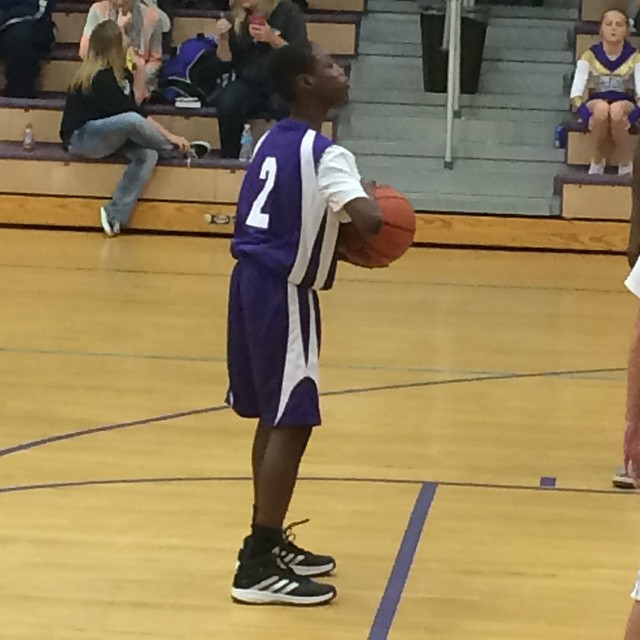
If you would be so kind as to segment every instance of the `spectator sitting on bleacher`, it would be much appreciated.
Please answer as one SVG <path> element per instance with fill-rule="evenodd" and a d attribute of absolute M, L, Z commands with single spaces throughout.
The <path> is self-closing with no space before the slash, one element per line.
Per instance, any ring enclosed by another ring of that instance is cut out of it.
<path fill-rule="evenodd" d="M 190 153 L 190 145 L 186 139 L 172 134 L 151 118 L 143 117 L 133 95 L 133 76 L 125 66 L 125 53 L 122 33 L 116 22 L 108 20 L 98 25 L 91 34 L 87 55 L 73 79 L 65 104 L 60 133 L 65 148 L 72 154 L 89 158 L 102 158 L 117 152 L 127 157 L 130 161 L 108 204 L 100 208 L 100 221 L 107 236 L 118 235 L 121 227 L 127 223 L 136 205 L 138 198 L 144 189 L 157 162 L 159 156 L 170 157 L 177 155 L 177 150 L 184 154 Z"/>
<path fill-rule="evenodd" d="M 0 0 L 0 57 L 5 63 L 6 84 L 4 94 L 9 97 L 22 98 L 32 98 L 37 96 L 36 86 L 40 70 L 40 63 L 49 53 L 54 40 L 54 27 L 51 17 L 54 0 Z"/>
<path fill-rule="evenodd" d="M 640 119 L 640 108 L 637 104 L 640 90 L 640 58 L 636 50 L 627 40 L 628 20 L 625 14 L 615 9 L 604 13 L 600 28 L 601 41 L 585 52 L 577 63 L 576 71 L 570 94 L 572 106 L 590 132 L 593 148 L 589 174 L 603 174 L 606 166 L 606 149 L 611 140 L 615 146 L 620 160 L 618 171 L 619 175 L 632 174 L 632 146 L 628 129 Z"/>
<path fill-rule="evenodd" d="M 285 45 L 309 46 L 304 15 L 296 4 L 290 0 L 232 0 L 230 15 L 218 21 L 218 57 L 224 62 L 230 61 L 236 78 L 221 91 L 216 103 L 218 114 L 222 158 L 238 158 L 241 149 L 240 139 L 244 124 L 250 119 L 265 115 L 279 120 L 289 115 L 284 101 L 270 90 L 266 70 L 271 51 Z"/>
<path fill-rule="evenodd" d="M 123 32 L 125 50 L 127 51 L 127 63 L 134 76 L 134 92 L 138 103 L 147 100 L 157 88 L 158 76 L 162 61 L 162 32 L 170 28 L 166 14 L 160 11 L 154 3 L 140 0 L 101 0 L 93 4 L 89 11 L 80 44 L 79 55 L 84 59 L 87 54 L 90 36 L 97 25 L 106 20 L 114 20 Z"/>

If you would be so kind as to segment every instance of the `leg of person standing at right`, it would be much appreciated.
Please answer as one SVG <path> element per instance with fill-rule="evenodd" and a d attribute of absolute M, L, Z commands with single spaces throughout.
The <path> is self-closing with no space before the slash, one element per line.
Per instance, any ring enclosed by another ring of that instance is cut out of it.
<path fill-rule="evenodd" d="M 624 640 L 640 640 L 640 574 L 639 572 L 636 583 L 631 593 L 631 596 L 634 600 L 634 602 L 628 618 Z"/>

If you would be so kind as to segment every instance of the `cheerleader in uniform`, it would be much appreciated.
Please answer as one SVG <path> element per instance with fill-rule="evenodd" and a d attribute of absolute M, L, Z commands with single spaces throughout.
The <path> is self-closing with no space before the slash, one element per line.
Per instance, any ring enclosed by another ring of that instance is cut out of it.
<path fill-rule="evenodd" d="M 573 109 L 587 126 L 590 133 L 593 146 L 589 174 L 604 174 L 607 154 L 612 144 L 617 151 L 619 161 L 618 174 L 623 175 L 632 174 L 632 144 L 628 131 L 640 118 L 639 94 L 640 86 L 640 54 L 626 39 L 629 28 L 629 22 L 625 14 L 617 10 L 609 10 L 602 16 L 600 32 L 601 41 L 585 52 L 578 62 L 570 95 Z"/>

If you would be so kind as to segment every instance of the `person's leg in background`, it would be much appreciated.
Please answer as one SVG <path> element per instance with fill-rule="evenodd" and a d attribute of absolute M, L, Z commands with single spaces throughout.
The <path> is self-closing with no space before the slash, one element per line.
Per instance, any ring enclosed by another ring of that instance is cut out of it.
<path fill-rule="evenodd" d="M 158 151 L 142 147 L 130 141 L 121 148 L 120 153 L 130 160 L 122 175 L 110 200 L 103 208 L 109 221 L 116 231 L 128 223 L 140 196 L 143 192 L 157 163 L 159 156 Z"/>
<path fill-rule="evenodd" d="M 26 21 L 11 25 L 4 30 L 0 36 L 0 56 L 5 64 L 6 85 L 4 93 L 7 97 L 24 98 L 32 98 L 37 97 L 37 82 L 40 71 L 41 60 L 45 57 L 53 40 L 52 28 L 49 24 L 38 21 Z"/>
<path fill-rule="evenodd" d="M 610 120 L 611 134 L 617 153 L 619 160 L 619 164 L 618 171 L 619 175 L 631 175 L 633 167 L 632 161 L 633 147 L 632 137 L 629 132 L 629 115 L 634 105 L 631 101 L 623 100 L 614 103 L 610 105 Z"/>
<path fill-rule="evenodd" d="M 133 142 L 142 147 L 155 150 L 163 157 L 169 157 L 176 153 L 174 146 L 140 114 L 133 112 L 127 112 L 122 114 L 88 122 L 73 134 L 70 144 L 70 153 L 90 158 L 103 158 L 116 152 L 128 142 Z"/>
<path fill-rule="evenodd" d="M 609 104 L 603 100 L 591 100 L 587 105 L 591 114 L 589 121 L 589 128 L 592 147 L 591 164 L 589 170 L 589 174 L 603 174 L 606 166 L 606 146 L 610 138 L 611 133 L 610 126 L 610 113 Z"/>
<path fill-rule="evenodd" d="M 158 8 L 166 14 L 173 28 L 177 0 L 158 0 L 157 4 Z M 162 38 L 162 45 L 163 53 L 167 54 L 171 54 L 172 50 L 172 28 L 168 31 L 163 31 Z"/>
<path fill-rule="evenodd" d="M 262 99 L 262 104 L 256 103 L 258 109 L 264 117 L 250 120 L 251 130 L 254 147 L 264 135 L 276 122 L 289 116 L 289 109 L 285 101 L 279 96 L 275 94 L 270 96 L 265 94 Z"/>
<path fill-rule="evenodd" d="M 216 101 L 221 148 L 221 157 L 226 158 L 239 158 L 241 144 L 240 140 L 243 128 L 251 116 L 257 115 L 265 103 L 265 99 L 262 92 L 241 80 L 234 80 L 221 90 Z"/>
<path fill-rule="evenodd" d="M 101 208 L 101 222 L 106 234 L 110 236 L 118 234 L 121 226 L 127 224 L 139 198 L 144 189 L 157 162 L 159 156 L 168 157 L 176 154 L 176 148 L 144 118 L 134 111 L 98 120 L 90 121 L 73 134 L 69 147 L 70 154 L 91 158 L 102 158 L 117 152 L 125 156 L 130 162 L 123 174 L 109 203 Z"/>

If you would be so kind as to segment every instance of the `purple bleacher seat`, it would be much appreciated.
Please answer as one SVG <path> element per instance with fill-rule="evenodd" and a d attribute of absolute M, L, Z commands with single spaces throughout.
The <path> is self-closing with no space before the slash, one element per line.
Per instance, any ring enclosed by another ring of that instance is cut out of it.
<path fill-rule="evenodd" d="M 60 162 L 101 163 L 125 163 L 125 159 L 115 155 L 100 159 L 92 159 L 78 158 L 64 151 L 61 144 L 37 142 L 32 151 L 26 151 L 21 142 L 14 142 L 0 141 L 0 159 L 52 161 Z M 192 167 L 225 169 L 232 170 L 244 169 L 245 165 L 238 160 L 220 158 L 218 151 L 213 151 L 203 158 L 192 161 Z M 173 160 L 162 160 L 158 161 L 158 166 L 186 166 L 185 160 L 177 159 Z"/>
<path fill-rule="evenodd" d="M 586 167 L 565 166 L 557 174 L 554 181 L 555 193 L 559 195 L 562 191 L 562 185 L 566 184 L 587 185 L 618 186 L 631 186 L 631 176 L 618 176 L 617 171 L 610 167 L 604 175 L 589 175 Z"/>

